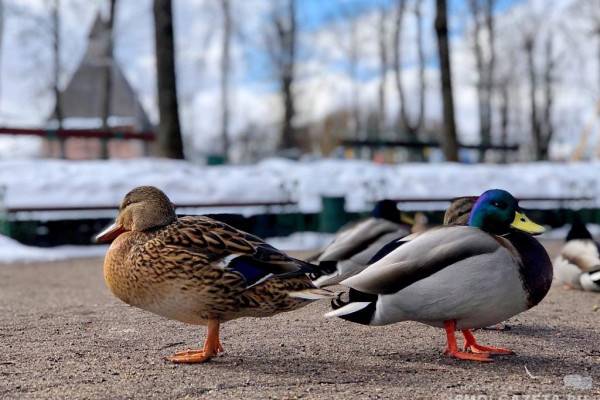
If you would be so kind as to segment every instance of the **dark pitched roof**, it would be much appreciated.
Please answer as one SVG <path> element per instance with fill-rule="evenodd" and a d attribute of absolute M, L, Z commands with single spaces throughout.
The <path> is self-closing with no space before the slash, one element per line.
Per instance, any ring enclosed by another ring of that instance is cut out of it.
<path fill-rule="evenodd" d="M 132 118 L 132 124 L 141 129 L 149 128 L 151 126 L 147 115 L 140 103 L 136 93 L 125 77 L 117 61 L 109 55 L 109 49 L 110 39 L 107 25 L 98 13 L 88 36 L 89 40 L 86 52 L 79 66 L 66 87 L 62 92 L 61 103 L 64 118 L 89 118 L 102 119 L 103 110 L 103 103 L 102 94 L 104 90 L 104 78 L 107 64 L 111 65 L 111 87 L 110 116 Z"/>

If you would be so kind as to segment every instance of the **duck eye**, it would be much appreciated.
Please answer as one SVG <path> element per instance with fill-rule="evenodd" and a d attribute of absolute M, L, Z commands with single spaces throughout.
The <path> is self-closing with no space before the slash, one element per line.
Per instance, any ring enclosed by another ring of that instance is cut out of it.
<path fill-rule="evenodd" d="M 499 201 L 493 201 L 491 204 L 495 207 L 499 208 L 500 209 L 505 209 L 507 208 L 507 204 L 505 202 Z"/>

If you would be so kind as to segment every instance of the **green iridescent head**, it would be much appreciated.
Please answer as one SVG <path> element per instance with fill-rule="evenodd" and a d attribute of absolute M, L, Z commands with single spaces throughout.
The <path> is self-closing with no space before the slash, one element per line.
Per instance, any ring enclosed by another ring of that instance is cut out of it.
<path fill-rule="evenodd" d="M 509 192 L 499 189 L 493 189 L 485 192 L 478 198 L 470 214 L 468 225 L 473 226 L 494 234 L 503 234 L 507 233 L 512 229 L 518 230 L 532 234 L 539 234 L 544 232 L 544 228 L 530 220 L 523 212 L 519 206 L 517 201 Z"/>

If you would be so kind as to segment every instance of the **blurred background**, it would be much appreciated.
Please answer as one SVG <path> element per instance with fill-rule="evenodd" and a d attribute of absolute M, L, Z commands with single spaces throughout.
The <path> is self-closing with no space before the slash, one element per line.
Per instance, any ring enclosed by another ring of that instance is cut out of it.
<path fill-rule="evenodd" d="M 599 222 L 600 158 L 600 0 L 6 0 L 0 0 L 0 180 L 4 234 L 33 245 L 89 243 L 90 236 L 114 215 L 116 204 L 129 189 L 140 184 L 153 184 L 165 190 L 185 213 L 226 212 L 230 222 L 261 235 L 280 236 L 299 231 L 333 232 L 350 219 L 368 212 L 377 200 L 394 199 L 402 210 L 424 213 L 435 223 L 451 197 L 478 194 L 491 187 L 501 187 L 524 199 L 545 223 L 558 227 L 570 221 L 576 210 L 588 222 Z"/>

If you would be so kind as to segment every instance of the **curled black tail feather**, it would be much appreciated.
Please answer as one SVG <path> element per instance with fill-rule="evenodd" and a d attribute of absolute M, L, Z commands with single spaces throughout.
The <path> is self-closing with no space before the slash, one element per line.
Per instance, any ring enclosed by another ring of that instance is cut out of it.
<path fill-rule="evenodd" d="M 336 297 L 331 300 L 331 306 L 333 310 L 339 309 L 340 308 L 348 304 L 350 302 L 347 300 L 343 300 L 342 297 L 343 296 L 348 294 L 348 292 L 339 292 Z"/>
<path fill-rule="evenodd" d="M 317 265 L 311 264 L 314 270 L 307 276 L 313 281 L 324 275 L 328 275 L 334 273 L 337 268 L 337 261 L 322 261 Z"/>
<path fill-rule="evenodd" d="M 374 294 L 369 294 L 350 288 L 348 292 L 342 292 L 338 294 L 336 298 L 332 299 L 331 304 L 332 309 L 336 310 L 354 302 L 368 302 L 369 304 L 362 308 L 349 314 L 341 315 L 339 317 L 345 320 L 365 325 L 369 325 L 373 317 L 376 310 L 376 305 L 378 296 Z M 342 297 L 347 297 L 347 300 L 346 300 Z"/>

